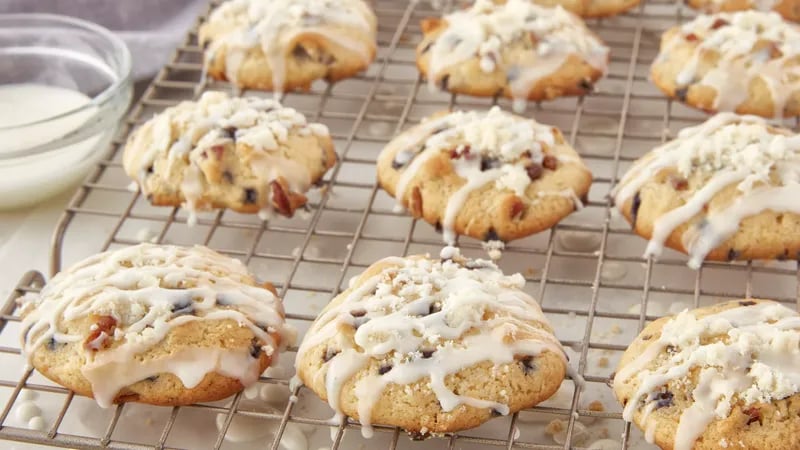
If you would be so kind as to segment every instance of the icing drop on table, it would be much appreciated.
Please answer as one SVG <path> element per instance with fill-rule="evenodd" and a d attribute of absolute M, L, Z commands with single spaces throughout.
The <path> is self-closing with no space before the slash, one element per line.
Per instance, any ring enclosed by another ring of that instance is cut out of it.
<path fill-rule="evenodd" d="M 15 414 L 18 420 L 23 422 L 27 422 L 34 417 L 41 415 L 41 410 L 35 402 L 31 401 L 23 401 L 19 402 L 15 408 Z"/>
<path fill-rule="evenodd" d="M 28 427 L 33 430 L 39 431 L 43 431 L 46 429 L 47 425 L 44 419 L 40 416 L 33 416 L 28 422 Z"/>
<path fill-rule="evenodd" d="M 627 269 L 625 265 L 619 262 L 613 261 L 605 261 L 601 270 L 601 280 L 608 282 L 613 281 L 617 281 L 623 279 L 627 273 Z"/>
<path fill-rule="evenodd" d="M 576 231 L 558 231 L 558 242 L 563 249 L 574 251 L 587 252 L 595 251 L 600 247 L 601 237 L 599 234 L 595 233 Z"/>

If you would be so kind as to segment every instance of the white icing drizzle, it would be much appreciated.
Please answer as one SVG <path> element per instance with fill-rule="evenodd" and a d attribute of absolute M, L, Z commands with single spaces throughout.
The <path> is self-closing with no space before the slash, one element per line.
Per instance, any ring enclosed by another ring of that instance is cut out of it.
<path fill-rule="evenodd" d="M 340 415 L 339 401 L 344 384 L 373 360 L 381 361 L 381 370 L 361 376 L 354 386 L 363 435 L 371 436 L 371 408 L 388 384 L 409 385 L 426 378 L 443 411 L 449 412 L 461 405 L 495 409 L 502 414 L 509 414 L 506 404 L 455 394 L 445 384 L 446 377 L 479 363 L 489 361 L 498 367 L 522 358 L 536 356 L 545 351 L 554 352 L 566 361 L 563 350 L 554 336 L 538 304 L 522 290 L 525 282 L 520 274 L 506 276 L 490 261 L 463 259 L 457 248 L 449 247 L 442 250 L 442 261 L 419 257 L 385 259 L 375 264 L 386 265 L 384 269 L 330 304 L 320 315 L 306 334 L 297 354 L 298 365 L 309 350 L 332 339 L 338 353 L 325 363 L 327 367 L 318 375 L 325 377 L 326 396 L 331 407 Z M 339 328 L 343 325 L 356 326 L 352 340 L 341 338 Z"/>
<path fill-rule="evenodd" d="M 777 12 L 742 11 L 731 13 L 719 13 L 711 15 L 701 15 L 681 27 L 680 31 L 662 44 L 662 51 L 656 62 L 668 58 L 673 48 L 687 41 L 698 41 L 689 61 L 678 74 L 675 81 L 679 88 L 695 84 L 712 88 L 716 91 L 713 107 L 719 111 L 735 111 L 738 106 L 747 99 L 749 86 L 752 80 L 759 77 L 766 84 L 771 94 L 774 117 L 781 118 L 787 103 L 800 88 L 800 26 L 785 21 Z M 701 57 L 710 51 L 716 52 L 719 56 L 717 63 L 698 78 Z"/>
<path fill-rule="evenodd" d="M 144 194 L 148 194 L 146 179 L 151 175 L 155 161 L 166 154 L 167 164 L 165 172 L 172 175 L 177 169 L 176 164 L 179 160 L 185 163 L 179 188 L 185 199 L 185 207 L 193 214 L 198 208 L 197 202 L 214 182 L 206 178 L 200 166 L 211 158 L 222 159 L 225 151 L 234 151 L 224 147 L 243 142 L 251 149 L 245 161 L 252 170 L 253 179 L 247 181 L 254 189 L 269 193 L 269 183 L 283 176 L 292 192 L 306 192 L 312 183 L 309 169 L 287 156 L 287 142 L 292 135 L 328 138 L 330 133 L 324 124 L 309 123 L 304 116 L 293 108 L 284 107 L 275 100 L 256 97 L 230 97 L 226 92 L 208 91 L 203 94 L 197 102 L 184 102 L 168 109 L 151 119 L 151 142 L 138 142 L 140 133 L 134 133 L 122 159 L 127 173 L 137 181 Z M 264 195 L 258 202 L 263 208 L 270 208 L 271 204 Z"/>
<path fill-rule="evenodd" d="M 449 67 L 476 57 L 480 58 L 480 69 L 488 75 L 499 70 L 508 76 L 513 98 L 524 102 L 539 80 L 557 71 L 570 55 L 577 55 L 594 67 L 606 73 L 609 49 L 594 35 L 588 30 L 581 19 L 559 6 L 552 8 L 538 5 L 528 0 L 509 0 L 503 3 L 498 3 L 491 0 L 477 0 L 471 7 L 444 16 L 447 27 L 436 39 L 430 49 L 430 60 L 428 81 L 434 88 L 440 73 Z M 529 33 L 536 38 L 531 60 L 515 63 L 503 61 L 502 52 L 503 48 L 513 42 L 522 38 Z"/>
<path fill-rule="evenodd" d="M 261 343 L 260 349 L 277 361 L 277 352 L 294 340 L 294 330 L 285 323 L 282 302 L 268 290 L 248 284 L 252 278 L 240 261 L 199 246 L 188 248 L 147 244 L 142 244 L 95 255 L 56 275 L 38 295 L 26 297 L 23 307 L 22 348 L 28 358 L 43 345 L 53 346 L 86 340 L 87 336 L 68 331 L 67 322 L 94 316 L 111 316 L 115 321 L 113 336 L 102 332 L 93 350 L 81 347 L 85 361 L 81 369 L 83 376 L 91 383 L 94 396 L 99 405 L 108 407 L 122 387 L 162 373 L 174 373 L 188 389 L 196 386 L 206 374 L 214 372 L 240 380 L 245 386 L 255 382 L 259 375 L 259 360 L 250 354 L 252 349 L 238 350 L 210 347 L 183 349 L 162 357 L 141 361 L 134 358 L 160 343 L 174 327 L 194 321 L 217 320 L 232 320 L 250 329 Z M 271 337 L 271 333 L 281 336 L 280 343 Z M 111 345 L 103 350 L 102 344 Z"/>
<path fill-rule="evenodd" d="M 283 91 L 286 74 L 286 60 L 290 57 L 298 38 L 306 33 L 316 35 L 360 56 L 366 65 L 371 61 L 376 31 L 374 14 L 364 0 L 230 0 L 214 10 L 209 17 L 209 25 L 230 30 L 212 39 L 206 59 L 206 65 L 213 59 L 221 48 L 225 48 L 226 57 L 225 70 L 227 79 L 236 85 L 239 72 L 247 54 L 256 48 L 260 48 L 265 56 L 272 74 L 272 86 L 276 94 Z M 347 33 L 357 29 L 371 40 L 366 42 Z"/>
<path fill-rule="evenodd" d="M 659 338 L 654 340 L 640 355 L 619 370 L 614 379 L 615 390 L 619 390 L 628 380 L 636 380 L 637 388 L 624 408 L 622 417 L 627 421 L 632 421 L 636 410 L 642 407 L 641 423 L 646 424 L 651 443 L 655 432 L 655 421 L 648 422 L 648 416 L 659 407 L 660 394 L 671 382 L 692 390 L 686 394 L 693 402 L 681 415 L 675 436 L 674 450 L 690 450 L 713 420 L 728 418 L 734 406 L 746 407 L 758 403 L 767 403 L 794 395 L 800 388 L 800 314 L 774 302 L 760 302 L 750 306 L 740 306 L 699 318 L 691 311 L 684 311 L 666 323 Z M 688 377 L 690 373 L 697 373 L 696 382 L 690 384 Z"/>
<path fill-rule="evenodd" d="M 664 169 L 673 169 L 686 179 L 702 177 L 702 187 L 686 191 L 684 204 L 665 213 L 656 219 L 651 239 L 644 256 L 660 256 L 665 242 L 675 229 L 702 213 L 708 202 L 724 189 L 735 184 L 739 194 L 735 200 L 721 207 L 711 207 L 683 236 L 683 244 L 690 257 L 689 267 L 699 268 L 706 256 L 736 232 L 742 220 L 767 210 L 800 214 L 800 137 L 785 129 L 771 128 L 764 119 L 754 116 L 740 116 L 730 113 L 720 113 L 698 126 L 683 129 L 676 139 L 658 147 L 635 163 L 611 192 L 619 208 L 636 195 L 645 184 Z"/>
<path fill-rule="evenodd" d="M 556 137 L 552 128 L 532 120 L 508 113 L 495 106 L 487 112 L 458 111 L 432 118 L 400 135 L 387 146 L 384 152 L 395 152 L 394 163 L 402 172 L 395 189 L 395 197 L 401 205 L 409 185 L 428 160 L 443 152 L 455 151 L 451 160 L 456 173 L 467 182 L 448 198 L 442 224 L 444 239 L 447 244 L 453 244 L 456 237 L 454 225 L 460 211 L 471 193 L 494 181 L 496 189 L 512 191 L 524 201 L 534 204 L 538 199 L 528 199 L 526 192 L 532 181 L 526 167 L 531 164 L 542 165 L 546 155 L 554 156 L 559 162 L 573 162 L 577 159 L 545 153 L 543 149 L 552 149 L 556 144 Z M 578 198 L 570 188 L 566 192 L 540 192 L 538 198 L 557 195 Z"/>

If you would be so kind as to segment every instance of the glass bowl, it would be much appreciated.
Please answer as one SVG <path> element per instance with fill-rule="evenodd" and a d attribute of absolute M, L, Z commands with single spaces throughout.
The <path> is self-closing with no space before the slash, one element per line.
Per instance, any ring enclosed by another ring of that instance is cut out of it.
<path fill-rule="evenodd" d="M 0 14 L 0 148 L 0 209 L 11 209 L 35 204 L 73 186 L 82 179 L 90 168 L 105 155 L 122 117 L 128 108 L 132 95 L 131 56 L 123 41 L 106 29 L 92 23 L 70 17 L 45 14 Z"/>

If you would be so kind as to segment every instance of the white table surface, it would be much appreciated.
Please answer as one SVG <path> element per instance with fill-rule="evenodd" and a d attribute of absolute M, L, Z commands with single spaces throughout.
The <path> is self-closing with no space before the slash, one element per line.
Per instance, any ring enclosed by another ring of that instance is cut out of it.
<path fill-rule="evenodd" d="M 23 274 L 29 270 L 39 270 L 49 278 L 49 269 L 50 241 L 53 230 L 60 216 L 73 194 L 74 187 L 69 190 L 41 204 L 21 210 L 0 212 L 0 297 L 5 298 Z"/>

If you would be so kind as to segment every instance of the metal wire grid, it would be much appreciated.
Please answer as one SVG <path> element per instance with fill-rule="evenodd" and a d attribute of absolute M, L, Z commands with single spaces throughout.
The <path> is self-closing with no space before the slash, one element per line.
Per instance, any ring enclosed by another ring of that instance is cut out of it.
<path fill-rule="evenodd" d="M 800 275 L 794 262 L 774 264 L 707 264 L 696 273 L 685 268 L 685 257 L 672 252 L 658 261 L 641 259 L 643 244 L 611 210 L 606 194 L 633 159 L 684 126 L 699 122 L 704 116 L 667 100 L 647 83 L 647 68 L 657 50 L 659 31 L 685 18 L 683 6 L 656 0 L 640 5 L 634 13 L 589 24 L 612 48 L 611 71 L 592 96 L 533 105 L 526 112 L 543 122 L 559 125 L 596 174 L 588 205 L 553 230 L 509 245 L 500 264 L 506 271 L 523 271 L 548 314 L 587 384 L 583 392 L 573 387 L 568 403 L 554 406 L 538 406 L 531 411 L 566 420 L 565 443 L 560 445 L 542 434 L 543 423 L 518 436 L 517 427 L 524 427 L 521 414 L 490 422 L 496 426 L 426 441 L 428 448 L 500 448 L 565 449 L 587 444 L 581 439 L 578 420 L 599 420 L 624 450 L 638 433 L 622 422 L 619 409 L 604 401 L 608 411 L 589 410 L 586 398 L 609 398 L 605 381 L 626 344 L 648 322 L 667 312 L 671 304 L 697 306 L 726 298 L 764 296 L 791 303 L 800 300 Z M 313 119 L 330 125 L 341 161 L 328 175 L 329 186 L 312 199 L 310 216 L 264 222 L 226 211 L 202 215 L 196 227 L 188 230 L 184 210 L 150 207 L 138 193 L 128 192 L 120 163 L 120 149 L 129 131 L 158 111 L 210 88 L 231 90 L 227 84 L 205 81 L 201 76 L 201 53 L 193 30 L 130 113 L 111 152 L 76 193 L 54 233 L 51 268 L 56 273 L 64 261 L 86 256 L 86 244 L 97 250 L 136 243 L 143 237 L 134 228 L 156 226 L 153 241 L 207 245 L 245 261 L 257 274 L 274 282 L 284 297 L 289 318 L 302 332 L 315 317 L 314 296 L 324 294 L 323 302 L 340 292 L 347 280 L 379 256 L 435 251 L 442 243 L 431 227 L 391 210 L 392 201 L 374 185 L 374 163 L 379 149 L 392 135 L 432 111 L 448 108 L 485 108 L 492 104 L 510 105 L 503 99 L 484 100 L 460 96 L 428 93 L 413 67 L 413 50 L 419 38 L 418 18 L 438 14 L 423 3 L 378 0 L 374 6 L 379 19 L 379 59 L 364 75 L 334 85 L 319 83 L 308 93 L 289 93 L 282 100 Z M 333 430 L 331 448 L 354 449 L 344 432 L 359 425 L 345 419 L 336 425 L 289 402 L 282 411 L 251 411 L 243 407 L 241 393 L 230 403 L 173 408 L 156 436 L 119 439 L 126 425 L 125 405 L 116 406 L 102 432 L 92 436 L 65 431 L 78 398 L 27 370 L 20 379 L 0 379 L 0 387 L 9 390 L 7 404 L 0 417 L 0 438 L 48 445 L 94 448 L 185 448 L 173 437 L 189 424 L 180 421 L 181 413 L 194 410 L 225 415 L 212 449 L 226 447 L 225 434 L 235 417 L 251 417 L 274 423 L 278 431 L 259 446 L 279 450 L 288 423 Z M 8 425 L 9 415 L 23 388 L 59 396 L 59 412 L 44 432 Z M 44 282 L 40 274 L 27 273 L 0 313 L 0 342 L 8 338 L 19 319 L 15 314 L 15 299 Z M 399 448 L 410 445 L 397 428 L 377 427 L 380 432 L 367 448 Z M 480 254 L 480 243 L 464 238 L 460 244 L 467 253 Z M 20 356 L 18 345 L 0 346 L 0 356 Z M 288 385 L 288 377 L 261 377 L 259 383 Z M 567 245 L 569 238 L 583 240 L 591 245 Z M 303 400 L 314 396 L 302 388 L 296 393 Z M 609 276 L 610 267 L 624 271 L 623 276 Z"/>

